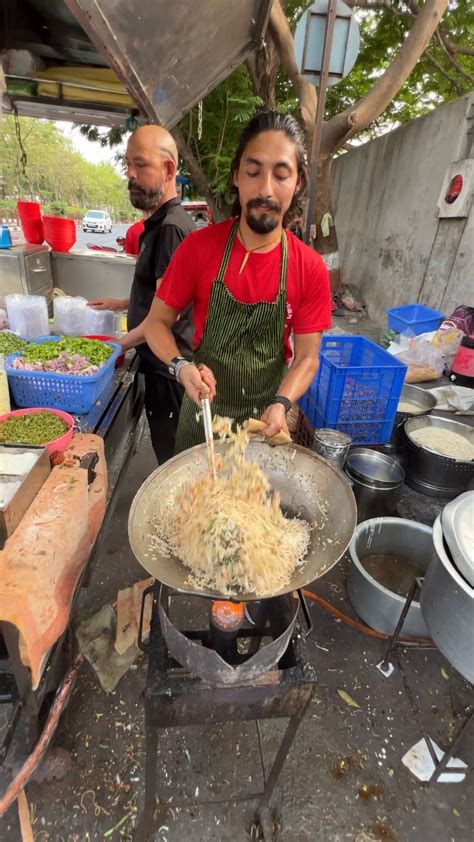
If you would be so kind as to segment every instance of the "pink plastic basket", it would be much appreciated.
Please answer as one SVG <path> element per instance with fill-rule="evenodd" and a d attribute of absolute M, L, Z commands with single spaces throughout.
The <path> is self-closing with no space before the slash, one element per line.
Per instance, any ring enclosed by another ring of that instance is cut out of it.
<path fill-rule="evenodd" d="M 69 414 L 63 411 L 50 408 L 39 408 L 18 409 L 6 414 L 0 415 L 0 423 L 9 419 L 39 412 L 49 412 L 58 416 L 68 425 L 68 429 L 63 435 L 56 439 L 49 442 L 43 443 L 47 448 L 49 455 L 59 451 L 65 451 L 73 437 L 74 431 L 74 418 Z"/>

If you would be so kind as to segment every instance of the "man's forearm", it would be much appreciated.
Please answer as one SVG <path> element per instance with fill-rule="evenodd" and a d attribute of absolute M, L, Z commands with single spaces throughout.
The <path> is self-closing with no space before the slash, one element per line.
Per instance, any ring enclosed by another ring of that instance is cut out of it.
<path fill-rule="evenodd" d="M 174 357 L 180 356 L 180 352 L 171 329 L 171 328 L 162 322 L 155 319 L 146 319 L 142 324 L 144 328 L 144 338 L 153 353 L 167 366 Z"/>
<path fill-rule="evenodd" d="M 120 341 L 121 346 L 125 352 L 145 342 L 144 325 L 144 321 L 128 332 Z"/>
<path fill-rule="evenodd" d="M 278 390 L 277 394 L 282 395 L 288 398 L 294 403 L 305 393 L 312 382 L 318 370 L 318 359 L 313 356 L 303 356 L 294 359 Z"/>

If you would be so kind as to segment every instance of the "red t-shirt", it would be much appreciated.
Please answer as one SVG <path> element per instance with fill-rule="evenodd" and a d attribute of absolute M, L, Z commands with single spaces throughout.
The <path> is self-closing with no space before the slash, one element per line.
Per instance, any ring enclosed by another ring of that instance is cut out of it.
<path fill-rule="evenodd" d="M 125 237 L 125 253 L 132 256 L 138 256 L 139 250 L 139 239 L 141 234 L 144 230 L 144 221 L 140 220 L 127 229 Z"/>
<path fill-rule="evenodd" d="M 217 276 L 226 243 L 233 220 L 228 220 L 190 233 L 176 250 L 156 294 L 165 304 L 178 311 L 183 311 L 190 302 L 194 303 L 193 318 L 195 329 L 195 348 L 199 347 L 207 316 L 212 285 Z M 292 356 L 290 337 L 292 331 L 296 334 L 319 332 L 331 327 L 331 299 L 328 272 L 322 257 L 287 230 L 288 250 L 288 264 L 286 284 L 286 315 L 284 335 L 285 360 L 290 360 Z M 224 281 L 227 288 L 234 298 L 243 303 L 272 302 L 276 299 L 279 283 L 281 255 L 281 243 L 265 254 L 252 252 L 241 275 L 239 270 L 246 252 L 237 237 L 234 243 Z"/>

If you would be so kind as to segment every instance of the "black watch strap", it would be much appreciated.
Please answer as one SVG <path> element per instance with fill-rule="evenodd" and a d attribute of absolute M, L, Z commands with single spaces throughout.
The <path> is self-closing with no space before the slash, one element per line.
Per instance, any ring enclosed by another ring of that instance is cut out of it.
<path fill-rule="evenodd" d="M 282 395 L 277 395 L 270 401 L 269 405 L 275 404 L 279 404 L 283 405 L 285 409 L 285 413 L 288 413 L 292 407 L 292 403 L 290 399 Z"/>

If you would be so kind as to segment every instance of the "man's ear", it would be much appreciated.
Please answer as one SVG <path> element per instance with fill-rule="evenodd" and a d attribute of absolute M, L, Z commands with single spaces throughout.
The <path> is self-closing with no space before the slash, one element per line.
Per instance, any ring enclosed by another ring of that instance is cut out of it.
<path fill-rule="evenodd" d="M 232 185 L 238 188 L 238 183 L 237 170 L 234 170 L 232 177 Z"/>
<path fill-rule="evenodd" d="M 176 177 L 177 169 L 175 162 L 171 159 L 166 159 L 164 163 L 167 180 L 170 181 Z"/>

